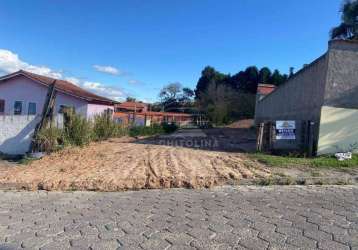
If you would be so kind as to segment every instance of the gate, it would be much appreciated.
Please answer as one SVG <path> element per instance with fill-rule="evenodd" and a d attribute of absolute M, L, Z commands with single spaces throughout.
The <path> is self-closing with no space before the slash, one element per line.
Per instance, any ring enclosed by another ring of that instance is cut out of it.
<path fill-rule="evenodd" d="M 278 154 L 297 154 L 308 157 L 313 157 L 316 153 L 316 142 L 315 137 L 316 123 L 309 121 L 296 121 L 296 140 L 276 140 L 276 123 L 271 121 L 258 124 L 257 129 L 257 151 L 262 152 Z"/>

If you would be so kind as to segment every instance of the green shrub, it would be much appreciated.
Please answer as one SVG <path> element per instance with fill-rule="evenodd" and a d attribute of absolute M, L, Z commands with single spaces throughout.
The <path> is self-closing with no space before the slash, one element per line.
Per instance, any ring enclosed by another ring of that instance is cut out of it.
<path fill-rule="evenodd" d="M 159 125 L 155 125 L 157 124 L 148 127 L 144 126 L 135 126 L 131 128 L 130 127 L 129 135 L 133 137 L 138 136 L 149 136 L 159 134 L 165 133 L 164 132 L 163 128 Z"/>
<path fill-rule="evenodd" d="M 115 123 L 111 116 L 109 114 L 105 113 L 100 115 L 95 116 L 94 120 L 93 131 L 93 139 L 97 141 L 109 139 L 109 138 L 114 137 L 122 136 L 124 131 L 121 129 L 124 128 Z"/>
<path fill-rule="evenodd" d="M 177 125 L 173 124 L 155 124 L 149 127 L 141 126 L 129 127 L 117 124 L 113 120 L 108 114 L 96 115 L 93 120 L 88 120 L 82 116 L 75 114 L 74 110 L 68 109 L 64 114 L 64 128 L 63 130 L 53 127 L 41 130 L 37 136 L 36 141 L 41 151 L 51 152 L 55 151 L 61 147 L 68 145 L 77 146 L 85 146 L 93 140 L 98 141 L 105 140 L 114 137 L 119 137 L 129 135 L 133 137 L 138 136 L 150 136 L 167 133 L 171 133 L 178 129 Z"/>
<path fill-rule="evenodd" d="M 148 127 L 144 126 L 136 126 L 131 128 L 129 132 L 129 135 L 133 137 L 140 136 L 151 136 L 160 134 L 171 133 L 177 130 L 178 129 L 177 125 L 173 124 L 168 124 L 164 123 L 160 125 L 158 124 L 153 124 L 153 125 Z"/>
<path fill-rule="evenodd" d="M 35 139 L 35 142 L 38 146 L 40 151 L 49 153 L 58 150 L 63 143 L 63 132 L 62 130 L 55 127 L 48 127 L 50 128 L 46 128 L 39 131 Z"/>
<path fill-rule="evenodd" d="M 121 137 L 129 135 L 130 128 L 129 127 L 124 125 L 119 125 L 118 123 L 116 130 L 116 136 L 114 137 Z"/>
<path fill-rule="evenodd" d="M 65 144 L 68 144 L 76 146 L 82 146 L 86 145 L 91 141 L 92 137 L 92 125 L 90 121 L 89 121 L 85 118 L 72 112 L 66 112 L 64 118 L 64 134 Z"/>
<path fill-rule="evenodd" d="M 163 122 L 162 127 L 165 133 L 171 133 L 175 132 L 178 128 L 178 126 L 176 124 L 172 123 L 173 124 L 164 123 Z"/>

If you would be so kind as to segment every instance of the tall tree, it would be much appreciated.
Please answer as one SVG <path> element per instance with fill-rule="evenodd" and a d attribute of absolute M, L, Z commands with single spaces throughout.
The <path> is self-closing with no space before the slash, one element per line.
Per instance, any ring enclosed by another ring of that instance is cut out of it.
<path fill-rule="evenodd" d="M 259 83 L 263 83 L 265 84 L 269 83 L 270 79 L 272 74 L 270 69 L 267 67 L 263 67 L 259 72 Z"/>
<path fill-rule="evenodd" d="M 295 74 L 294 73 L 295 68 L 294 67 L 290 67 L 289 70 L 289 77 L 291 77 Z"/>
<path fill-rule="evenodd" d="M 282 75 L 279 70 L 276 69 L 273 73 L 271 77 L 271 84 L 278 86 L 279 86 L 285 82 L 288 78 L 288 76 L 286 74 Z"/>
<path fill-rule="evenodd" d="M 195 94 L 193 90 L 189 88 L 185 87 L 182 89 L 182 93 L 180 99 L 181 102 L 188 102 L 192 101 L 192 97 L 193 98 Z"/>
<path fill-rule="evenodd" d="M 193 102 L 194 92 L 192 89 L 184 87 L 184 89 L 180 83 L 171 83 L 166 86 L 164 86 L 160 92 L 159 97 L 161 101 L 155 105 L 155 109 L 158 110 L 157 106 L 161 106 L 160 110 L 163 111 L 171 111 L 175 112 L 179 111 L 188 110 L 192 109 L 193 105 Z"/>
<path fill-rule="evenodd" d="M 159 95 L 159 96 L 163 102 L 173 101 L 177 99 L 177 97 L 181 91 L 182 89 L 182 87 L 180 83 L 176 82 L 175 83 L 171 83 L 164 87 L 161 91 Z"/>
<path fill-rule="evenodd" d="M 220 84 L 228 81 L 229 76 L 221 73 L 215 70 L 215 68 L 208 66 L 206 67 L 205 67 L 201 74 L 201 76 L 199 80 L 198 81 L 195 92 L 195 97 L 198 98 L 199 98 L 200 93 L 205 91 L 211 83 L 215 83 Z"/>
<path fill-rule="evenodd" d="M 246 68 L 245 72 L 246 76 L 246 83 L 241 86 L 241 88 L 249 93 L 256 93 L 258 84 L 259 82 L 259 71 L 257 67 L 255 66 L 251 66 L 247 68 Z"/>
<path fill-rule="evenodd" d="M 129 96 L 126 98 L 127 103 L 128 102 L 135 102 L 136 100 L 137 99 Z"/>
<path fill-rule="evenodd" d="M 339 26 L 335 27 L 331 30 L 331 38 L 334 39 L 341 39 L 358 40 L 358 2 L 357 0 L 351 1 L 353 0 L 345 0 L 341 9 L 342 16 L 341 17 L 341 23 Z"/>
<path fill-rule="evenodd" d="M 265 67 L 259 70 L 256 66 L 252 66 L 231 76 L 227 74 L 223 74 L 208 66 L 203 70 L 195 91 L 195 100 L 202 112 L 203 112 L 207 115 L 209 119 L 215 123 L 226 123 L 236 119 L 247 118 L 252 118 L 254 114 L 256 92 L 259 83 L 270 83 L 276 85 L 281 85 L 286 81 L 288 77 L 286 74 L 281 74 L 277 69 L 273 73 L 269 68 Z"/>

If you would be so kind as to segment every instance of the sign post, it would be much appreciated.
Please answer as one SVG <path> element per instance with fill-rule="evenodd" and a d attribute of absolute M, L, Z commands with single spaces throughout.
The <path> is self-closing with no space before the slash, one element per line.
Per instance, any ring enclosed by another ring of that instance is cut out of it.
<path fill-rule="evenodd" d="M 294 121 L 276 121 L 276 140 L 296 140 L 296 122 Z"/>

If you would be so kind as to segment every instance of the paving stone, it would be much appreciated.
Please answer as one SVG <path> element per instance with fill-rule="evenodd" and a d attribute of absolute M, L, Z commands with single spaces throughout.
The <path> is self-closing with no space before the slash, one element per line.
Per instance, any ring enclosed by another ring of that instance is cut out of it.
<path fill-rule="evenodd" d="M 303 236 L 295 235 L 297 236 L 289 236 L 286 241 L 288 244 L 296 246 L 301 248 L 301 247 L 305 249 L 315 249 L 317 246 L 317 241 L 311 239 Z"/>
<path fill-rule="evenodd" d="M 245 238 L 240 240 L 239 244 L 242 246 L 243 246 L 248 249 L 267 249 L 269 245 L 269 242 L 263 240 L 259 238 L 255 237 L 256 238 Z"/>
<path fill-rule="evenodd" d="M 159 238 L 153 239 L 149 239 L 140 244 L 140 247 L 144 249 L 166 249 L 170 247 L 172 245 L 166 241 L 167 240 L 161 239 L 157 239 Z"/>
<path fill-rule="evenodd" d="M 240 240 L 242 237 L 239 235 L 228 232 L 220 232 L 219 234 L 218 232 L 214 238 L 214 241 L 218 243 L 225 243 L 233 245 L 237 245 L 237 244 Z"/>
<path fill-rule="evenodd" d="M 358 247 L 358 233 L 356 232 L 353 234 L 346 234 L 336 235 L 334 236 L 334 240 L 341 243 L 346 244 L 352 247 Z"/>
<path fill-rule="evenodd" d="M 91 243 L 90 249 L 93 250 L 111 250 L 116 249 L 122 246 L 120 244 L 118 241 L 114 240 L 101 240 L 103 241 L 96 242 L 92 244 Z"/>
<path fill-rule="evenodd" d="M 305 230 L 303 235 L 309 238 L 313 239 L 317 241 L 332 240 L 332 234 L 327 233 L 319 230 Z"/>
<path fill-rule="evenodd" d="M 281 187 L 225 187 L 206 190 L 160 190 L 114 193 L 76 192 L 0 192 L 0 249 L 50 249 L 143 249 L 278 249 L 358 249 L 358 222 L 357 218 L 358 204 L 358 187 L 325 186 L 321 187 Z"/>
<path fill-rule="evenodd" d="M 268 242 L 280 245 L 283 245 L 285 242 L 287 238 L 287 236 L 276 232 L 272 232 L 268 231 L 270 232 L 260 232 L 258 237 Z"/>
<path fill-rule="evenodd" d="M 329 240 L 325 240 L 323 241 L 318 243 L 318 247 L 321 249 L 325 250 L 329 250 L 333 249 L 338 250 L 348 250 L 350 249 L 349 246 L 345 245 L 342 244 L 334 241 Z"/>
<path fill-rule="evenodd" d="M 23 249 L 17 245 L 9 243 L 0 243 L 0 249 L 3 250 L 16 250 Z"/>
<path fill-rule="evenodd" d="M 268 249 L 269 250 L 301 250 L 300 248 L 287 244 L 283 244 L 271 243 Z"/>
<path fill-rule="evenodd" d="M 40 247 L 40 250 L 66 250 L 71 248 L 70 243 L 69 241 L 53 241 Z"/>

